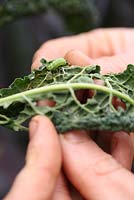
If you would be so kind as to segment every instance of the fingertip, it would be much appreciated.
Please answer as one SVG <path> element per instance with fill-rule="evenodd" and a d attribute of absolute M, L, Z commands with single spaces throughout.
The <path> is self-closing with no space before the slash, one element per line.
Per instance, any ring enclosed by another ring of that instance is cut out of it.
<path fill-rule="evenodd" d="M 52 126 L 52 123 L 47 117 L 39 115 L 35 116 L 34 116 L 31 120 L 29 124 L 30 136 L 33 136 L 37 131 L 37 130 L 41 123 L 45 124 L 48 125 L 46 124 L 50 125 L 51 124 Z"/>
<path fill-rule="evenodd" d="M 90 65 L 92 63 L 92 59 L 85 54 L 83 52 L 76 49 L 73 49 L 69 51 L 65 54 L 64 58 L 69 62 L 67 63 L 70 63 L 72 65 L 76 65 L 85 66 Z"/>
<path fill-rule="evenodd" d="M 32 71 L 34 69 L 38 69 L 39 68 L 41 64 L 40 65 L 40 60 L 36 60 L 32 63 L 31 67 Z"/>
<path fill-rule="evenodd" d="M 31 121 L 35 120 L 33 121 L 35 121 L 47 123 L 51 123 L 52 124 L 51 120 L 47 117 L 42 115 L 37 115 L 33 117 Z"/>
<path fill-rule="evenodd" d="M 60 135 L 61 142 L 64 143 L 75 144 L 73 145 L 83 143 L 85 142 L 87 142 L 91 139 L 90 138 L 86 131 L 82 130 L 78 131 L 80 130 L 75 130 L 77 131 L 72 131 L 68 132 L 63 135 Z"/>
<path fill-rule="evenodd" d="M 54 126 L 51 120 L 47 117 L 43 115 L 35 115 L 37 116 L 33 117 L 31 121 L 37 121 L 38 123 L 42 123 L 44 125 L 52 126 L 54 129 Z"/>
<path fill-rule="evenodd" d="M 40 50 L 36 51 L 33 57 L 32 62 L 31 69 L 38 69 L 40 67 L 41 63 L 42 62 L 40 62 L 43 57 L 44 59 L 44 55 L 43 52 L 39 49 Z"/>

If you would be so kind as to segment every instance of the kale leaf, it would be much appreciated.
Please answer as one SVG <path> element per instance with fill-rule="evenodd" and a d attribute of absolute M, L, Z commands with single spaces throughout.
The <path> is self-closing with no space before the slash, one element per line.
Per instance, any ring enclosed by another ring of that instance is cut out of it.
<path fill-rule="evenodd" d="M 99 66 L 87 66 L 83 67 L 77 66 L 71 66 L 62 58 L 61 58 L 47 62 L 44 58 L 41 62 L 42 64 L 38 70 L 34 70 L 31 74 L 22 78 L 18 78 L 11 84 L 9 88 L 4 88 L 0 89 L 0 125 L 7 127 L 15 131 L 24 130 L 29 130 L 25 125 L 25 122 L 37 114 L 48 116 L 52 120 L 56 127 L 58 132 L 63 133 L 70 130 L 75 129 L 115 131 L 134 131 L 134 65 L 128 65 L 127 69 L 123 72 L 118 74 L 101 75 Z M 41 106 L 36 102 L 46 99 L 54 102 L 53 108 L 47 105 Z M 87 97 L 83 102 L 77 95 L 81 94 L 86 91 Z M 98 85 L 96 80 L 101 80 L 102 84 Z"/>

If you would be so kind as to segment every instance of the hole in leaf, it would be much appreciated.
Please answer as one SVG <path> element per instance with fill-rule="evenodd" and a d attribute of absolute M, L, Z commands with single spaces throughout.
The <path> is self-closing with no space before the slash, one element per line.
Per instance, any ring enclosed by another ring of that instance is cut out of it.
<path fill-rule="evenodd" d="M 56 103 L 55 102 L 51 100 L 46 99 L 41 101 L 40 101 L 36 104 L 41 107 L 45 106 L 54 107 Z"/>
<path fill-rule="evenodd" d="M 94 91 L 92 90 L 86 89 L 82 89 L 75 92 L 77 98 L 80 102 L 81 104 L 85 104 L 90 97 L 91 99 L 94 95 Z"/>
<path fill-rule="evenodd" d="M 116 97 L 113 97 L 112 102 L 113 105 L 116 110 L 118 110 L 119 107 L 123 108 L 125 111 L 126 107 L 126 104 L 120 99 Z"/>
<path fill-rule="evenodd" d="M 95 91 L 91 89 L 90 90 L 88 89 L 82 89 L 75 92 L 75 93 L 78 100 L 79 100 L 81 104 L 85 104 L 89 98 L 91 98 L 95 95 Z M 98 85 L 104 85 L 104 81 L 99 79 L 94 79 L 94 83 Z"/>

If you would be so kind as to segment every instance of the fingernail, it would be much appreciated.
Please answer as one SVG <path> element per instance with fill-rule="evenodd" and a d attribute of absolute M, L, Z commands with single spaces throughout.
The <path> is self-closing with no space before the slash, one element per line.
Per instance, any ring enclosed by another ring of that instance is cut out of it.
<path fill-rule="evenodd" d="M 70 131 L 72 132 L 65 133 L 63 136 L 66 141 L 74 143 L 79 143 L 83 142 L 88 139 L 89 139 L 89 137 L 86 131 Z"/>
<path fill-rule="evenodd" d="M 30 137 L 33 137 L 37 131 L 38 127 L 38 121 L 34 120 L 33 119 L 30 123 L 29 128 L 30 126 Z"/>

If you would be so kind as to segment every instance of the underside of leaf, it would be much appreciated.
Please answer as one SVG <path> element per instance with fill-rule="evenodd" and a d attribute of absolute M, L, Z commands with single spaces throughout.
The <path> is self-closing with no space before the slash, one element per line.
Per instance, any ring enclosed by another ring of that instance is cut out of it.
<path fill-rule="evenodd" d="M 127 69 L 123 72 L 118 74 L 101 75 L 99 66 L 87 66 L 83 67 L 77 66 L 71 66 L 62 58 L 61 58 L 47 62 L 44 58 L 41 62 L 42 64 L 38 70 L 34 70 L 31 74 L 22 78 L 18 78 L 7 88 L 0 89 L 0 125 L 7 127 L 15 131 L 24 130 L 29 130 L 25 125 L 25 122 L 37 114 L 48 116 L 53 122 L 56 127 L 58 132 L 61 133 L 74 129 L 113 131 L 119 131 L 123 130 L 129 132 L 134 130 L 134 65 L 128 65 Z M 39 101 L 43 101 L 45 100 L 54 102 L 53 106 L 37 104 Z M 101 85 L 97 84 L 101 81 Z"/>

